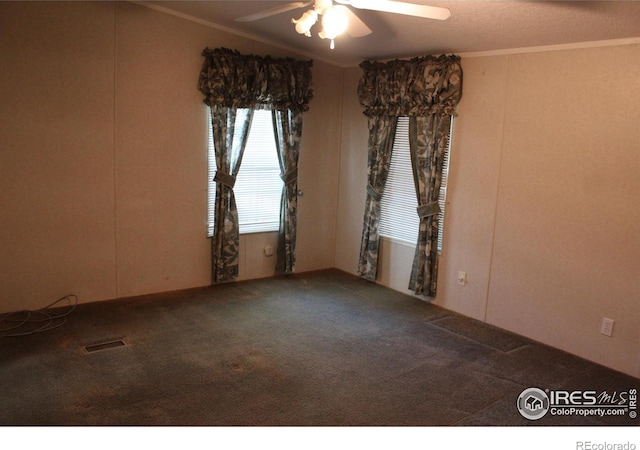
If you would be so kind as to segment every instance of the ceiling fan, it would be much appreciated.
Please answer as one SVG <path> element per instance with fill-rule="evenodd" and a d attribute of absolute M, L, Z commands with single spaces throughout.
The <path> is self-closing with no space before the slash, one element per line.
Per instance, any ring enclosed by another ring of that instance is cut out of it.
<path fill-rule="evenodd" d="M 318 34 L 321 39 L 330 39 L 333 50 L 335 37 L 346 31 L 351 37 L 363 37 L 373 32 L 348 6 L 358 9 L 386 12 L 438 20 L 446 20 L 451 15 L 448 8 L 423 5 L 394 0 L 335 0 L 336 6 L 332 0 L 313 0 L 289 3 L 235 19 L 240 22 L 251 22 L 296 9 L 310 7 L 299 19 L 292 19 L 297 32 L 306 36 L 311 36 L 311 29 L 322 16 L 321 23 L 322 28 Z"/>

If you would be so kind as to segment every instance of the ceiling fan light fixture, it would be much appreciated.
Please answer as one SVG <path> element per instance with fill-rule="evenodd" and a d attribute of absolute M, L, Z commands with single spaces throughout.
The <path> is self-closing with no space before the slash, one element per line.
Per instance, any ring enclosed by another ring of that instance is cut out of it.
<path fill-rule="evenodd" d="M 445 20 L 451 16 L 449 8 L 424 5 L 415 3 L 411 0 L 406 1 L 400 0 L 306 0 L 285 4 L 235 19 L 240 22 L 251 22 L 295 9 L 313 7 L 298 19 L 292 18 L 297 33 L 310 37 L 311 30 L 318 21 L 321 15 L 323 17 L 321 29 L 318 36 L 323 39 L 331 39 L 331 48 L 334 49 L 334 38 L 346 31 L 352 38 L 370 35 L 372 31 L 350 8 L 391 13 L 430 19 Z"/>
<path fill-rule="evenodd" d="M 334 49 L 335 45 L 334 38 L 346 31 L 348 24 L 348 18 L 342 12 L 338 11 L 332 7 L 324 10 L 322 17 L 322 29 L 317 35 L 322 39 L 331 39 L 330 49 Z"/>
<path fill-rule="evenodd" d="M 318 18 L 318 13 L 314 10 L 309 10 L 302 15 L 299 19 L 292 19 L 292 23 L 296 24 L 295 25 L 295 29 L 299 34 L 303 34 L 308 37 L 311 37 L 310 31 L 311 27 L 317 22 Z"/>
<path fill-rule="evenodd" d="M 319 37 L 324 38 L 333 39 L 346 31 L 348 24 L 348 18 L 342 13 L 332 8 L 330 8 L 324 12 L 322 19 L 322 31 L 324 35 Z"/>

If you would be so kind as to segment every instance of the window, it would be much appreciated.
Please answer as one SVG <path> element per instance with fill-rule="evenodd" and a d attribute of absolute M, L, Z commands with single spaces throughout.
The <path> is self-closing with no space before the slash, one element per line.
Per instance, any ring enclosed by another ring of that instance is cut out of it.
<path fill-rule="evenodd" d="M 419 224 L 419 218 L 416 212 L 417 202 L 410 157 L 409 144 L 409 122 L 408 117 L 399 117 L 395 137 L 389 173 L 381 201 L 381 214 L 379 232 L 381 236 L 408 243 L 413 246 L 417 243 Z"/>
<path fill-rule="evenodd" d="M 238 213 L 240 233 L 243 234 L 260 232 L 275 231 L 279 230 L 280 206 L 283 183 L 280 177 L 280 171 L 272 122 L 271 110 L 255 110 L 243 158 L 234 187 L 234 191 Z M 216 184 L 213 180 L 216 168 L 211 121 L 209 117 L 208 124 L 208 213 L 207 227 L 208 237 L 213 235 Z"/>
<path fill-rule="evenodd" d="M 381 201 L 381 214 L 379 230 L 379 235 L 414 246 L 418 242 L 419 218 L 416 211 L 417 203 L 410 156 L 409 143 L 409 117 L 399 117 L 398 120 L 388 178 Z M 449 142 L 444 157 L 442 181 L 438 200 L 441 210 L 439 220 L 438 252 L 442 252 L 442 245 L 450 150 L 451 138 Z"/>

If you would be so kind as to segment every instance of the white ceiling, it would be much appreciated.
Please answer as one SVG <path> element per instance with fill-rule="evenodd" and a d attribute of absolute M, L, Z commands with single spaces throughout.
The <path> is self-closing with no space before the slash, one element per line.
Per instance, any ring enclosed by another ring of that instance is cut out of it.
<path fill-rule="evenodd" d="M 341 66 L 354 66 L 366 59 L 388 59 L 446 53 L 464 54 L 511 49 L 623 39 L 640 43 L 640 1 L 502 1 L 498 0 L 470 1 L 406 0 L 413 3 L 448 7 L 452 17 L 443 21 L 354 9 L 358 15 L 373 31 L 369 36 L 354 38 L 344 35 L 337 38 L 335 50 L 329 49 L 329 41 L 318 38 L 316 33 L 310 38 L 295 33 L 291 18 L 299 18 L 308 8 L 294 10 L 253 22 L 236 22 L 236 18 L 285 4 L 290 1 L 220 1 L 216 0 L 196 1 L 142 1 L 137 3 L 200 21 L 219 28 Z"/>

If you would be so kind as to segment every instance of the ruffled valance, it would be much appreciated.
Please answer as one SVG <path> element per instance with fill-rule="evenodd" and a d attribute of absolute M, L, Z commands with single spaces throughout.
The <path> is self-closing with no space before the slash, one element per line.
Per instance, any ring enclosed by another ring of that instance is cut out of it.
<path fill-rule="evenodd" d="M 306 111 L 313 94 L 311 86 L 312 76 L 311 69 L 313 61 L 300 61 L 289 58 L 275 58 L 250 55 L 242 55 L 236 51 L 223 48 L 207 49 L 202 52 L 205 59 L 201 70 L 198 88 L 205 96 L 205 103 L 210 106 L 217 105 L 242 108 L 270 108 L 282 110 Z"/>
<path fill-rule="evenodd" d="M 364 61 L 360 65 L 364 73 L 359 83 L 358 92 L 361 105 L 365 108 L 364 114 L 368 116 L 425 116 L 435 114 L 455 115 L 455 109 L 462 95 L 462 70 L 459 56 L 453 55 L 418 57 L 410 60 L 395 60 L 384 63 L 380 62 Z"/>

